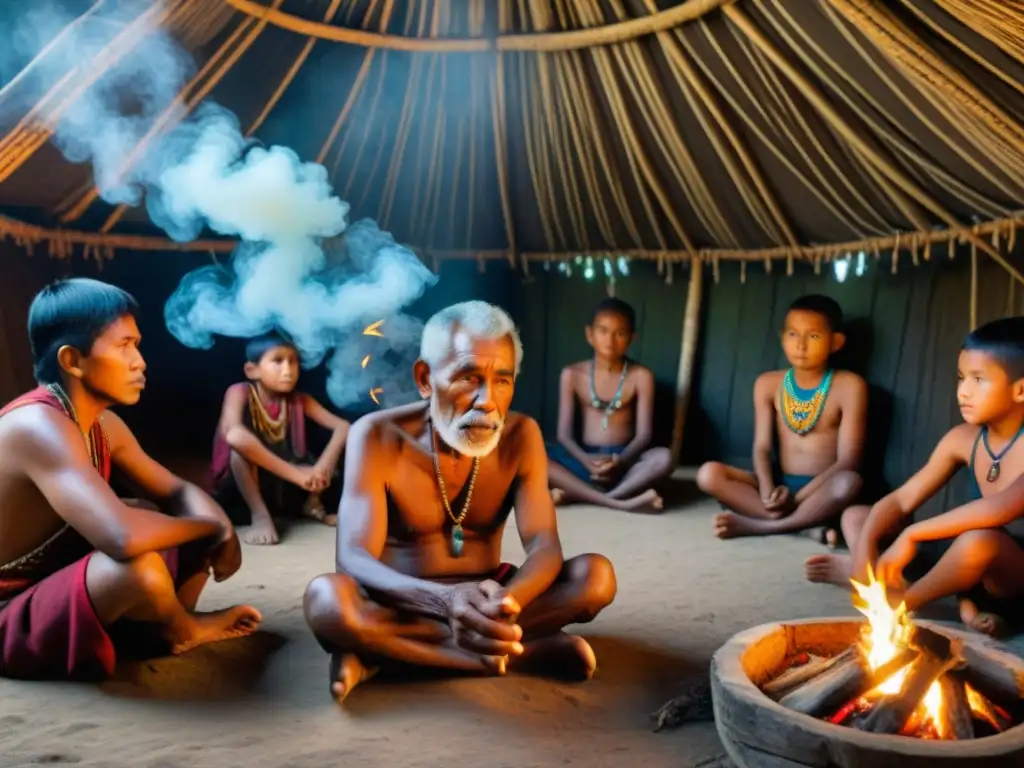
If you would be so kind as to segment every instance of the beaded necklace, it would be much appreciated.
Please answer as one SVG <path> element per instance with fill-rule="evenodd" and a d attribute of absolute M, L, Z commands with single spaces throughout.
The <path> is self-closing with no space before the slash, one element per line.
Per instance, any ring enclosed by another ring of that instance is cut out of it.
<path fill-rule="evenodd" d="M 109 453 L 106 435 L 98 419 L 88 434 L 82 434 L 92 463 L 95 469 L 104 475 L 103 468 L 107 462 Z M 46 389 L 52 394 L 61 406 L 65 413 L 81 432 L 81 427 L 73 404 L 59 383 L 47 384 Z"/>
<path fill-rule="evenodd" d="M 432 425 L 429 421 L 427 423 L 431 439 L 431 453 L 440 496 L 446 513 L 453 523 L 450 541 L 450 550 L 453 557 L 458 557 L 462 554 L 464 542 L 462 524 L 468 512 L 480 464 L 480 457 L 473 457 L 471 472 L 468 481 L 468 486 L 465 499 L 460 514 L 456 517 L 452 510 L 447 496 L 445 483 L 440 469 L 435 432 Z"/>
<path fill-rule="evenodd" d="M 599 398 L 596 391 L 595 378 L 596 361 L 592 361 L 590 369 L 590 388 L 591 404 L 595 409 L 604 411 L 602 422 L 602 429 L 607 431 L 610 417 L 614 412 L 622 407 L 622 402 L 621 398 L 628 371 L 628 361 L 623 361 L 623 367 L 615 394 L 608 402 Z"/>
<path fill-rule="evenodd" d="M 276 420 L 270 416 L 255 385 L 249 384 L 249 410 L 254 429 L 264 436 L 270 443 L 275 444 L 282 442 L 287 434 L 288 418 L 288 403 L 287 398 L 282 398 L 279 416 Z"/>
<path fill-rule="evenodd" d="M 822 413 L 830 390 L 833 374 L 831 369 L 826 372 L 822 380 L 814 390 L 812 396 L 808 399 L 800 397 L 795 381 L 793 368 L 790 368 L 785 375 L 783 385 L 780 392 L 780 408 L 784 421 L 789 429 L 799 435 L 805 435 L 814 428 Z"/>

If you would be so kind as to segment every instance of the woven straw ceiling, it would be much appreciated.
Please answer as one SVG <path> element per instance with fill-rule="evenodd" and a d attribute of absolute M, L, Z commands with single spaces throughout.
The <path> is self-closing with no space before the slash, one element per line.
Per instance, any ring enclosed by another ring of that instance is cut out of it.
<path fill-rule="evenodd" d="M 0 142 L 0 203 L 9 213 L 51 226 L 113 234 L 150 231 L 143 211 L 109 205 L 98 197 L 88 166 L 70 164 L 49 142 L 48 124 L 155 24 L 161 24 L 194 54 L 198 67 L 182 96 L 187 111 L 207 97 L 236 112 L 245 131 L 267 144 L 285 144 L 326 165 L 338 194 L 353 205 L 353 216 L 371 216 L 402 241 L 434 253 L 742 250 L 846 241 L 1001 219 L 1024 207 L 1024 4 L 1015 0 L 686 0 L 166 0 L 111 28 L 104 54 L 77 67 L 30 107 L 11 115 L 21 84 L 17 78 L 0 91 L 5 136 Z M 170 111 L 125 163 L 136 162 L 183 113 Z M 83 5 L 83 24 L 102 25 L 109 1 Z"/>

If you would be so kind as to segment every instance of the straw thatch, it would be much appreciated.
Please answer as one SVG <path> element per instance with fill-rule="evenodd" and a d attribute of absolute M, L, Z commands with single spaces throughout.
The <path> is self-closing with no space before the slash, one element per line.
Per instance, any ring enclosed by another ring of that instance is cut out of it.
<path fill-rule="evenodd" d="M 95 59 L 82 62 L 9 122 L 0 143 L 0 205 L 29 209 L 18 218 L 47 224 L 45 228 L 0 218 L 0 231 L 25 243 L 48 241 L 51 254 L 66 255 L 77 244 L 100 256 L 117 248 L 226 250 L 224 242 L 171 243 L 146 229 L 144 212 L 102 202 L 87 167 L 70 164 L 48 143 L 54 121 L 158 24 L 196 54 L 197 70 L 180 96 L 124 162 L 127 168 L 206 97 L 236 111 L 247 134 L 292 147 L 327 166 L 338 194 L 400 238 L 432 257 L 501 258 L 515 263 L 587 253 L 614 253 L 661 260 L 717 259 L 815 261 L 858 250 L 907 252 L 912 260 L 929 258 L 933 243 L 968 242 L 1023 279 L 1000 254 L 1012 246 L 1024 195 L 1024 3 L 1005 0 L 435 0 L 173 0 L 141 5 L 137 19 L 114 26 L 105 19 L 111 0 L 97 0 L 75 24 L 109 26 L 109 43 Z M 19 76 L 0 89 L 0 113 L 21 100 L 29 78 Z M 38 66 L 70 36 L 60 34 L 25 70 Z"/>

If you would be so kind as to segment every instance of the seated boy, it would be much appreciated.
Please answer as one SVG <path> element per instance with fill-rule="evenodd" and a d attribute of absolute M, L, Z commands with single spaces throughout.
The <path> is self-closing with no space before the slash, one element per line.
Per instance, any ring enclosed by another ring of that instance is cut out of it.
<path fill-rule="evenodd" d="M 244 372 L 249 382 L 232 385 L 225 393 L 218 430 L 215 436 L 212 468 L 215 496 L 236 525 L 249 526 L 242 536 L 246 544 L 271 545 L 278 543 L 279 535 L 273 518 L 304 515 L 328 525 L 335 525 L 337 515 L 327 513 L 320 494 L 330 488 L 332 498 L 339 495 L 335 478 L 349 427 L 348 422 L 328 411 L 309 395 L 296 391 L 300 368 L 299 354 L 294 344 L 277 332 L 269 332 L 247 342 Z M 309 455 L 306 438 L 306 417 L 333 433 L 323 453 L 315 462 Z M 336 499 L 331 499 L 331 509 L 336 508 Z"/>
<path fill-rule="evenodd" d="M 94 280 L 74 279 L 54 283 L 37 294 L 30 308 L 28 326 L 38 387 L 0 409 L 0 675 L 25 679 L 97 677 L 112 674 L 118 652 L 181 653 L 202 644 L 252 633 L 260 621 L 260 613 L 247 605 L 210 613 L 196 612 L 195 606 L 211 572 L 218 582 L 232 576 L 241 565 L 241 551 L 234 531 L 222 509 L 202 490 L 170 473 L 146 454 L 123 421 L 107 408 L 135 405 L 145 385 L 145 363 L 140 353 L 135 300 L 121 289 Z M 121 502 L 108 483 L 114 469 L 161 511 L 138 508 Z"/>
<path fill-rule="evenodd" d="M 627 358 L 626 354 L 635 337 L 635 313 L 632 307 L 620 299 L 608 298 L 598 304 L 585 331 L 587 340 L 594 351 L 594 358 L 566 366 L 561 372 L 558 420 L 558 444 L 549 445 L 549 482 L 555 502 L 582 502 L 623 510 L 660 510 L 664 502 L 652 486 L 672 472 L 671 454 L 666 447 L 650 447 L 653 415 L 654 378 L 650 370 Z M 574 414 L 577 401 L 583 414 L 582 445 L 574 440 Z"/>
<path fill-rule="evenodd" d="M 704 464 L 698 471 L 697 482 L 701 490 L 717 499 L 728 511 L 716 516 L 713 527 L 720 538 L 798 532 L 826 525 L 854 501 L 862 486 L 858 471 L 866 429 L 867 384 L 853 372 L 832 370 L 829 358 L 845 344 L 842 311 L 833 299 L 819 295 L 809 295 L 794 301 L 787 312 L 782 331 L 782 347 L 791 368 L 762 374 L 754 384 L 753 473 L 714 462 Z M 778 463 L 773 463 L 773 442 L 777 435 Z"/>
<path fill-rule="evenodd" d="M 926 465 L 903 485 L 871 507 L 852 507 L 842 515 L 842 527 L 852 554 L 816 556 L 806 562 L 807 579 L 850 587 L 850 577 L 866 582 L 869 565 L 874 565 L 877 578 L 892 586 L 890 597 L 904 599 L 910 612 L 946 596 L 959 596 L 960 616 L 966 625 L 985 634 L 998 634 L 1009 626 L 1019 627 L 1024 613 L 1024 531 L 1018 522 L 1024 515 L 1024 441 L 1018 440 L 1024 428 L 1024 317 L 1013 317 L 986 324 L 968 335 L 959 354 L 957 399 L 964 422 L 943 436 Z M 963 465 L 969 469 L 973 501 L 935 517 L 911 523 L 913 513 L 948 482 Z M 903 583 L 904 570 L 917 581 Z"/>

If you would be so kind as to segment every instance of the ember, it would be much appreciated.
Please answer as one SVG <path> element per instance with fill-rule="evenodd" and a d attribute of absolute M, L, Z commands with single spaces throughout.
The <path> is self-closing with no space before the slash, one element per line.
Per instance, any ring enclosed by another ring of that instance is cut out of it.
<path fill-rule="evenodd" d="M 1008 713 L 967 682 L 968 665 L 963 654 L 964 641 L 914 624 L 902 602 L 893 609 L 884 586 L 869 572 L 867 585 L 854 581 L 854 605 L 867 619 L 858 641 L 844 652 L 828 657 L 801 655 L 786 662 L 773 678 L 761 686 L 763 693 L 789 709 L 862 731 L 936 740 L 964 740 L 1004 731 L 1016 724 Z"/>
<path fill-rule="evenodd" d="M 364 328 L 362 335 L 370 336 L 383 337 L 384 335 L 381 329 L 384 319 L 381 319 L 374 322 Z M 369 392 L 370 397 L 376 405 L 380 406 L 381 404 L 378 396 L 384 392 L 383 388 L 378 386 L 370 389 Z M 361 360 L 361 368 L 366 369 L 372 358 L 372 355 L 368 354 Z"/>

